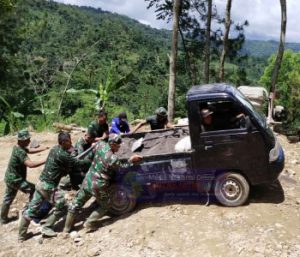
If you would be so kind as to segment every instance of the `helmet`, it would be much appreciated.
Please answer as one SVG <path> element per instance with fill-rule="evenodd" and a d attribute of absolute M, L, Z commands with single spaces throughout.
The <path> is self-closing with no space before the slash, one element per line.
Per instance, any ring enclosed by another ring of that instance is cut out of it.
<path fill-rule="evenodd" d="M 21 141 L 23 141 L 29 139 L 31 136 L 28 130 L 24 129 L 24 130 L 19 131 L 17 135 L 17 139 Z"/>
<path fill-rule="evenodd" d="M 167 116 L 167 110 L 163 107 L 158 107 L 160 108 L 156 109 L 156 113 L 155 111 L 156 115 L 157 115 L 165 117 Z"/>
<path fill-rule="evenodd" d="M 122 143 L 122 139 L 120 135 L 115 135 L 117 134 L 110 136 L 108 140 L 108 143 L 111 144 L 120 144 Z"/>

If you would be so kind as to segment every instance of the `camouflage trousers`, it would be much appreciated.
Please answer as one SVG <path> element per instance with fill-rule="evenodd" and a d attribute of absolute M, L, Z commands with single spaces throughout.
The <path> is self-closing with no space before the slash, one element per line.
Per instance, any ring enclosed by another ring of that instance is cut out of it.
<path fill-rule="evenodd" d="M 92 188 L 90 182 L 87 178 L 85 178 L 82 184 L 80 189 L 77 193 L 75 198 L 71 205 L 69 207 L 69 212 L 74 213 L 79 212 L 77 211 L 81 210 L 84 205 L 92 196 L 95 197 L 99 207 L 97 210 L 105 213 L 108 210 L 109 206 L 109 197 L 108 186 L 104 184 L 97 187 L 93 186 Z"/>
<path fill-rule="evenodd" d="M 63 212 L 65 208 L 65 202 L 64 191 L 53 186 L 46 182 L 40 181 L 38 181 L 33 197 L 23 215 L 29 220 L 30 220 L 36 217 L 39 213 L 40 209 L 42 205 L 45 200 L 49 202 L 53 207 L 54 205 L 53 212 L 56 215 L 61 215 Z"/>
<path fill-rule="evenodd" d="M 80 171 L 81 170 L 75 170 L 65 176 L 60 180 L 59 187 L 66 190 L 71 189 L 71 188 L 77 191 L 80 187 L 85 176 L 86 170 L 85 173 Z"/>
<path fill-rule="evenodd" d="M 11 205 L 17 194 L 18 190 L 19 190 L 24 193 L 29 194 L 29 201 L 30 201 L 33 195 L 35 188 L 34 184 L 31 183 L 25 180 L 20 183 L 15 184 L 11 183 L 7 183 L 6 186 L 6 190 L 4 195 L 3 204 L 7 205 Z"/>

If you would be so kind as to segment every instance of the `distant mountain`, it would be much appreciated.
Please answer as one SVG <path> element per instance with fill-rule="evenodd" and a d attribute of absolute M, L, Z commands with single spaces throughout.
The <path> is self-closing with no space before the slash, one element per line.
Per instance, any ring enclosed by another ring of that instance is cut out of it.
<path fill-rule="evenodd" d="M 262 57 L 268 57 L 273 54 L 277 52 L 278 48 L 278 42 L 272 40 L 272 41 L 249 40 L 246 40 L 241 52 L 243 54 L 248 54 L 249 56 Z M 290 49 L 294 51 L 295 52 L 300 52 L 300 43 L 286 43 L 285 48 L 286 49 Z"/>

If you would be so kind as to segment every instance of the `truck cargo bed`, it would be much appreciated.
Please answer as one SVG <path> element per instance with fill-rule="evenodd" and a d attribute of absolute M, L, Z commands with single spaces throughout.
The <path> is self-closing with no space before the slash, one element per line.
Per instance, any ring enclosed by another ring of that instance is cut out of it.
<path fill-rule="evenodd" d="M 189 131 L 187 126 L 181 126 L 183 127 L 178 127 L 171 129 L 158 130 L 133 134 L 123 137 L 123 143 L 118 153 L 120 159 L 128 158 L 133 154 L 138 154 L 144 157 L 147 157 L 161 155 L 169 155 L 175 153 L 175 144 L 185 137 L 189 135 Z M 144 138 L 142 146 L 138 149 L 132 153 L 132 146 L 134 142 L 140 138 Z"/>

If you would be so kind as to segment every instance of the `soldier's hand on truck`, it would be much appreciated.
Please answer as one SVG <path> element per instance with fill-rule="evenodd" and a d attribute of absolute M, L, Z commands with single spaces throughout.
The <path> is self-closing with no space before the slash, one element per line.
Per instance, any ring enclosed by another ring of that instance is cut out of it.
<path fill-rule="evenodd" d="M 129 162 L 134 162 L 132 163 L 137 162 L 141 161 L 141 160 L 143 157 L 139 155 L 134 155 L 132 156 L 131 156 L 129 160 L 131 161 Z"/>

